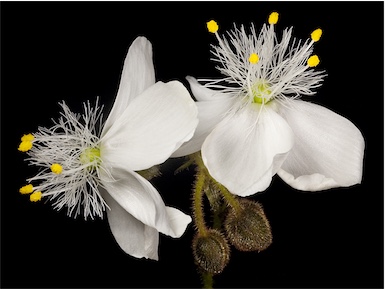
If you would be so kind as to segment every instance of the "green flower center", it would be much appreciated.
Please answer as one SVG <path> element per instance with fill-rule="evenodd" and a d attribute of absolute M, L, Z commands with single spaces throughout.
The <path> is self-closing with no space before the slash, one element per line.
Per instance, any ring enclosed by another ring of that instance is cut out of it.
<path fill-rule="evenodd" d="M 85 165 L 90 165 L 89 169 L 90 168 L 95 168 L 99 166 L 101 161 L 100 156 L 100 149 L 97 147 L 92 147 L 84 150 L 80 155 L 80 162 Z"/>
<path fill-rule="evenodd" d="M 270 86 L 269 84 L 263 81 L 259 82 L 258 82 L 252 86 L 251 92 L 253 97 L 252 102 L 255 103 L 261 104 L 269 102 L 270 100 L 271 93 Z"/>

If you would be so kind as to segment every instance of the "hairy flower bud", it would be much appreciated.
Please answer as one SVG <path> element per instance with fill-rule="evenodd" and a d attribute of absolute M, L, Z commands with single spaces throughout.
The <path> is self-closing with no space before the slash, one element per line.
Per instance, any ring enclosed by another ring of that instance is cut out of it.
<path fill-rule="evenodd" d="M 233 245 L 240 251 L 261 251 L 266 249 L 272 242 L 272 235 L 270 226 L 262 207 L 259 203 L 245 199 L 240 199 L 239 202 L 240 207 L 236 210 L 232 208 L 230 209 L 225 221 L 224 227 L 229 241 Z"/>
<path fill-rule="evenodd" d="M 217 274 L 221 273 L 227 264 L 229 260 L 230 254 L 230 248 L 226 239 L 219 231 L 213 229 L 209 229 L 204 236 L 197 234 L 193 240 L 192 246 L 194 258 L 196 263 L 204 270 L 212 274 Z"/>

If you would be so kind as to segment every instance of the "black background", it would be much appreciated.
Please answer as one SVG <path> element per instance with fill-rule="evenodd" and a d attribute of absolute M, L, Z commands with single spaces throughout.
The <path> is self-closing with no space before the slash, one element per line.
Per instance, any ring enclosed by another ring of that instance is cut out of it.
<path fill-rule="evenodd" d="M 194 231 L 191 225 L 181 239 L 174 239 L 161 235 L 158 262 L 130 257 L 120 250 L 111 234 L 106 220 L 87 221 L 68 218 L 64 212 L 55 212 L 49 204 L 29 202 L 28 197 L 19 194 L 18 189 L 37 171 L 25 163 L 23 154 L 16 151 L 22 134 L 36 131 L 38 126 L 51 126 L 50 119 L 59 117 L 58 101 L 65 100 L 72 110 L 80 112 L 82 102 L 99 96 L 107 115 L 116 94 L 123 61 L 130 43 L 139 35 L 145 36 L 153 43 L 155 71 L 158 80 L 184 79 L 187 74 L 197 77 L 219 77 L 210 59 L 209 44 L 216 44 L 216 38 L 206 30 L 206 22 L 215 18 L 223 31 L 232 27 L 233 23 L 249 25 L 252 21 L 260 28 L 272 11 L 278 11 L 281 17 L 275 29 L 281 31 L 288 26 L 294 26 L 294 36 L 304 39 L 316 28 L 321 27 L 325 33 L 314 49 L 322 61 L 318 69 L 327 69 L 328 77 L 312 100 L 334 110 L 354 122 L 362 132 L 366 141 L 363 184 L 348 188 L 333 189 L 318 193 L 303 193 L 290 188 L 279 177 L 275 177 L 268 191 L 251 197 L 262 202 L 272 227 L 274 240 L 270 248 L 260 253 L 241 253 L 233 249 L 230 263 L 222 274 L 215 278 L 215 287 L 289 287 L 366 288 L 383 287 L 383 22 L 383 2 L 243 2 L 1 2 L 1 287 L 201 287 L 192 256 L 190 246 Z M 174 176 L 172 171 L 180 164 L 180 160 L 172 160 L 163 167 L 163 176 L 153 181 L 167 203 L 189 213 L 193 169 Z"/>

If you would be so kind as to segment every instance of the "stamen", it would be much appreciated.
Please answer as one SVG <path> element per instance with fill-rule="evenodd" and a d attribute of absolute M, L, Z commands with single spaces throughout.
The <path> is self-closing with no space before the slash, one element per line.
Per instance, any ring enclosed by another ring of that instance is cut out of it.
<path fill-rule="evenodd" d="M 32 142 L 34 140 L 34 136 L 30 133 L 29 134 L 23 135 L 23 137 L 21 139 L 22 143 L 24 141 L 28 141 Z"/>
<path fill-rule="evenodd" d="M 30 200 L 31 202 L 35 202 L 40 201 L 42 197 L 42 193 L 39 191 L 37 191 L 33 193 L 30 196 Z"/>
<path fill-rule="evenodd" d="M 51 165 L 51 171 L 56 174 L 61 174 L 63 169 L 61 165 L 56 163 L 55 163 Z"/>
<path fill-rule="evenodd" d="M 31 184 L 27 184 L 29 185 L 26 185 L 19 189 L 19 192 L 22 194 L 28 194 L 32 193 L 34 189 L 33 190 L 33 185 Z"/>
<path fill-rule="evenodd" d="M 207 27 L 209 32 L 214 33 L 216 33 L 217 32 L 219 27 L 218 26 L 217 22 L 214 21 L 214 20 L 210 20 L 212 21 L 207 22 Z"/>
<path fill-rule="evenodd" d="M 320 62 L 319 57 L 317 55 L 313 55 L 310 57 L 309 58 L 307 62 L 309 67 L 313 67 L 317 66 Z"/>
<path fill-rule="evenodd" d="M 275 24 L 278 22 L 279 14 L 277 12 L 273 12 L 269 15 L 268 22 L 270 24 Z"/>
<path fill-rule="evenodd" d="M 253 64 L 254 64 L 258 63 L 259 59 L 259 57 L 256 53 L 252 53 L 249 58 L 249 62 Z"/>
<path fill-rule="evenodd" d="M 99 136 L 103 127 L 101 108 L 96 101 L 95 108 L 88 102 L 84 104 L 84 114 L 73 113 L 64 102 L 60 104 L 63 110 L 58 120 L 53 120 L 54 124 L 51 128 L 40 127 L 38 132 L 23 136 L 20 150 L 25 151 L 32 148 L 29 154 L 29 163 L 43 168 L 36 176 L 26 180 L 31 184 L 39 180 L 39 185 L 35 187 L 31 185 L 21 188 L 20 192 L 24 194 L 31 193 L 30 199 L 33 203 L 47 196 L 53 207 L 58 210 L 66 208 L 69 216 L 77 217 L 81 212 L 85 218 L 98 216 L 102 218 L 104 212 L 108 207 L 99 192 L 100 181 L 98 171 L 102 163 L 99 145 Z"/>
<path fill-rule="evenodd" d="M 22 152 L 26 152 L 30 150 L 31 149 L 33 145 L 31 141 L 27 140 L 25 140 L 21 142 L 18 148 L 18 150 Z"/>
<path fill-rule="evenodd" d="M 311 33 L 311 39 L 315 42 L 319 41 L 322 35 L 322 29 L 319 28 L 315 30 Z"/>
<path fill-rule="evenodd" d="M 219 64 L 216 68 L 225 76 L 220 79 L 201 79 L 207 88 L 218 89 L 222 92 L 234 96 L 239 96 L 247 101 L 242 103 L 266 104 L 274 99 L 283 103 L 287 100 L 315 94 L 314 89 L 319 87 L 325 75 L 324 71 L 318 71 L 308 68 L 317 66 L 320 61 L 318 56 L 312 56 L 312 49 L 315 42 L 320 40 L 324 32 L 319 28 L 308 34 L 310 39 L 304 41 L 298 40 L 292 36 L 293 28 L 288 28 L 284 30 L 281 38 L 276 34 L 274 25 L 279 21 L 279 12 L 272 12 L 258 34 L 252 24 L 249 33 L 244 26 L 237 27 L 219 37 L 219 33 L 214 32 L 219 42 L 217 46 L 213 45 L 213 60 Z"/>

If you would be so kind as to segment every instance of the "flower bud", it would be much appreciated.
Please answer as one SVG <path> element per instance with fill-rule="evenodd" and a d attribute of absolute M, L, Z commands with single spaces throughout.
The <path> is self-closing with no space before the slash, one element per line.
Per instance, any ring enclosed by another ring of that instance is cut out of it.
<path fill-rule="evenodd" d="M 230 208 L 229 212 L 226 218 L 224 226 L 229 242 L 241 251 L 261 251 L 266 249 L 272 242 L 272 235 L 269 223 L 260 204 L 246 199 L 240 199 L 239 202 L 240 208 L 236 209 Z"/>
<path fill-rule="evenodd" d="M 201 235 L 197 234 L 193 240 L 192 246 L 194 258 L 196 263 L 204 270 L 212 274 L 217 274 L 221 273 L 227 264 L 229 260 L 230 252 L 230 248 L 226 239 L 219 231 L 213 229 L 209 229 L 205 235 Z"/>

